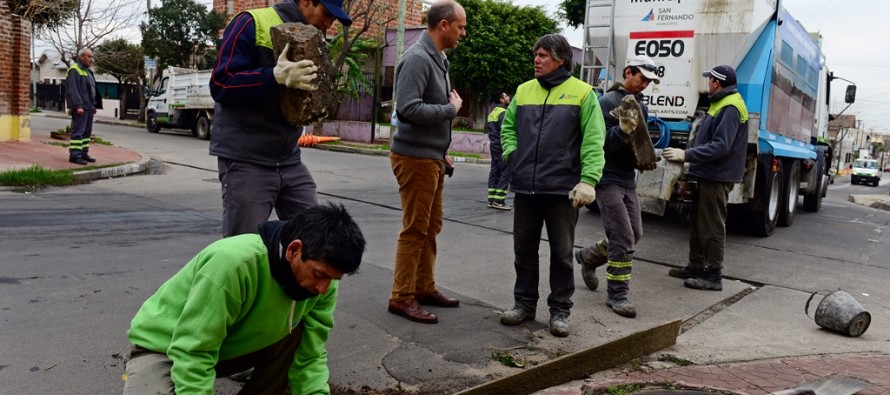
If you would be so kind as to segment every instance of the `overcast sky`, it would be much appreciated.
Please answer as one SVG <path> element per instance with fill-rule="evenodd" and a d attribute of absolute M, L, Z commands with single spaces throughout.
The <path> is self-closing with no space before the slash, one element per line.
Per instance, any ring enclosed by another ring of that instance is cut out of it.
<path fill-rule="evenodd" d="M 873 0 L 782 0 L 784 7 L 810 32 L 820 32 L 823 36 L 823 49 L 829 69 L 837 76 L 854 82 L 857 86 L 857 100 L 844 114 L 855 114 L 863 123 L 863 127 L 890 134 L 890 78 L 884 76 L 890 74 L 890 46 L 886 40 L 890 40 L 890 23 L 885 19 L 890 13 L 890 2 Z M 831 112 L 835 113 L 844 108 L 843 95 L 847 82 L 836 80 L 832 85 Z M 512 0 L 515 5 L 541 5 L 554 18 L 559 1 L 525 0 Z M 581 29 L 569 29 L 563 26 L 565 35 L 572 45 L 580 47 L 584 44 Z"/>

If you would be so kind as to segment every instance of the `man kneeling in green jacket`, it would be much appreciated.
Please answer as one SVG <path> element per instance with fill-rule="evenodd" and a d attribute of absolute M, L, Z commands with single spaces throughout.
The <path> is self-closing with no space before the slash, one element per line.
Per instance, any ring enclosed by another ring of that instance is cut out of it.
<path fill-rule="evenodd" d="M 258 234 L 245 234 L 216 241 L 199 253 L 144 303 L 132 321 L 128 334 L 132 347 L 126 366 L 124 394 L 162 394 L 213 393 L 214 379 L 254 368 L 251 378 L 240 391 L 246 394 L 282 394 L 289 383 L 292 394 L 326 394 L 330 392 L 325 344 L 332 326 L 339 282 L 344 275 L 353 273 L 359 268 L 366 243 L 361 231 L 342 205 L 327 204 L 308 209 L 289 221 L 270 221 L 260 225 Z"/>

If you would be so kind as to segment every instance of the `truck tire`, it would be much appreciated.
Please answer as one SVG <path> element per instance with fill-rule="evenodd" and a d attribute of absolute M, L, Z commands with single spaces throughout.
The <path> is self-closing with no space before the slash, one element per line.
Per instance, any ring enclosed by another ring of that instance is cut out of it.
<path fill-rule="evenodd" d="M 821 209 L 822 198 L 827 194 L 827 185 L 825 171 L 825 162 L 820 160 L 816 164 L 817 168 L 814 170 L 817 172 L 816 181 L 816 186 L 808 193 L 804 195 L 803 210 L 810 212 L 816 212 Z"/>
<path fill-rule="evenodd" d="M 766 237 L 771 235 L 777 225 L 784 195 L 783 191 L 784 173 L 781 159 L 775 163 L 777 169 L 774 174 L 771 170 L 771 157 L 766 162 L 766 164 L 762 163 L 758 166 L 755 184 L 755 193 L 759 194 L 755 208 L 749 210 L 748 214 L 745 218 L 745 227 L 746 233 L 756 236 Z"/>
<path fill-rule="evenodd" d="M 792 226 L 796 212 L 800 194 L 800 161 L 795 159 L 785 161 L 784 193 L 781 202 L 778 222 L 778 226 L 783 227 Z"/>
<path fill-rule="evenodd" d="M 197 118 L 195 126 L 194 135 L 198 138 L 202 140 L 207 140 L 210 138 L 211 128 L 211 123 L 206 114 L 201 113 Z"/>
<path fill-rule="evenodd" d="M 146 127 L 149 133 L 159 133 L 161 128 L 157 121 L 157 117 L 155 113 L 149 113 L 146 119 Z"/>

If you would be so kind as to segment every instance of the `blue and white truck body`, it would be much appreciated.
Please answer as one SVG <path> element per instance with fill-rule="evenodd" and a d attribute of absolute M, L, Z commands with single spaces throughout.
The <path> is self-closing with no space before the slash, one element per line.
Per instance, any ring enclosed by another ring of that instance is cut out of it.
<path fill-rule="evenodd" d="M 802 195 L 803 209 L 817 211 L 826 192 L 831 152 L 827 144 L 828 104 L 830 77 L 821 48 L 821 37 L 809 33 L 776 0 L 587 0 L 584 50 L 581 62 L 583 79 L 600 89 L 610 86 L 620 76 L 627 60 L 643 53 L 656 61 L 661 84 L 651 84 L 644 92 L 650 114 L 650 129 L 657 152 L 666 147 L 687 148 L 694 138 L 698 122 L 708 108 L 707 80 L 701 74 L 717 65 L 728 64 L 737 70 L 738 89 L 747 106 L 749 114 L 748 157 L 744 181 L 734 186 L 730 194 L 730 208 L 748 233 L 769 236 L 776 226 L 791 226 Z M 657 169 L 640 173 L 636 182 L 644 211 L 662 215 L 669 204 L 677 203 L 681 208 L 692 201 L 694 182 L 686 179 L 684 165 L 661 160 Z"/>

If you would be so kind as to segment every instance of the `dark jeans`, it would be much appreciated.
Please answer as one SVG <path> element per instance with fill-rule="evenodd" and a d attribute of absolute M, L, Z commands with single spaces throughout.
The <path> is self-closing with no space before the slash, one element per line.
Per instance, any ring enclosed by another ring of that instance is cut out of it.
<path fill-rule="evenodd" d="M 617 300 L 626 299 L 631 278 L 633 254 L 635 246 L 642 236 L 642 228 L 639 199 L 635 190 L 626 188 L 616 185 L 602 185 L 597 187 L 596 201 L 600 209 L 602 221 L 608 242 L 608 262 L 606 273 L 609 297 Z"/>
<path fill-rule="evenodd" d="M 690 214 L 690 237 L 689 268 L 699 271 L 705 269 L 709 272 L 720 273 L 723 267 L 726 234 L 725 225 L 726 221 L 728 196 L 734 184 L 729 183 L 705 180 L 698 180 L 695 196 Z"/>
<path fill-rule="evenodd" d="M 73 110 L 71 127 L 71 131 L 69 143 L 69 158 L 86 158 L 88 155 L 91 136 L 93 125 L 94 109 L 84 109 L 83 115 L 77 115 L 75 110 Z"/>
<path fill-rule="evenodd" d="M 558 313 L 568 315 L 573 305 L 571 298 L 574 292 L 574 282 L 572 257 L 574 240 L 574 234 L 578 216 L 578 209 L 572 207 L 570 199 L 563 195 L 532 195 L 516 193 L 514 205 L 514 245 L 516 280 L 514 291 L 515 307 L 535 311 L 538 299 L 539 267 L 539 246 L 541 242 L 542 227 L 546 226 L 550 250 L 550 293 L 547 300 L 551 315 Z"/>
<path fill-rule="evenodd" d="M 258 225 L 268 220 L 274 207 L 279 220 L 288 220 L 304 209 L 318 205 L 316 185 L 307 167 L 302 163 L 275 168 L 256 165 L 222 158 L 218 158 L 219 179 L 222 187 L 223 213 L 223 238 L 248 233 L 258 233 Z"/>

